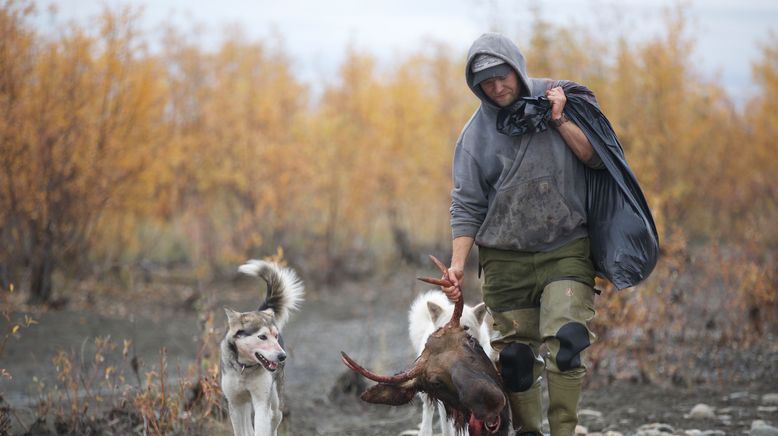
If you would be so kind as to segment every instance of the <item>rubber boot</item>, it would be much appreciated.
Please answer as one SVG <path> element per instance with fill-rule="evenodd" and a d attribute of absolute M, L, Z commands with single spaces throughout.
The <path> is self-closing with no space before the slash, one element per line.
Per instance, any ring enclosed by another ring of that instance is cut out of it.
<path fill-rule="evenodd" d="M 560 373 L 547 372 L 549 397 L 548 418 L 552 436 L 571 436 L 575 434 L 575 429 L 578 422 L 578 418 L 577 414 L 583 378 L 586 372 L 584 368 L 580 368 Z"/>
<path fill-rule="evenodd" d="M 529 390 L 522 392 L 513 392 L 509 393 L 509 398 L 512 417 L 512 423 L 517 435 L 542 435 L 541 429 L 542 419 L 541 390 L 540 379 Z"/>

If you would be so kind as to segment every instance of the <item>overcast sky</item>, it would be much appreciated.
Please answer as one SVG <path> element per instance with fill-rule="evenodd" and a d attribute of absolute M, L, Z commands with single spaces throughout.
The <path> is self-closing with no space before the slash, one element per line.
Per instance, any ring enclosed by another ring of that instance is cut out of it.
<path fill-rule="evenodd" d="M 303 80 L 315 82 L 320 75 L 333 76 L 349 45 L 374 54 L 381 62 L 390 63 L 392 59 L 417 50 L 423 41 L 430 40 L 446 42 L 464 57 L 471 42 L 484 31 L 499 30 L 516 39 L 521 48 L 521 37 L 526 36 L 531 18 L 530 5 L 539 5 L 543 18 L 558 24 L 595 24 L 612 33 L 628 33 L 639 39 L 662 32 L 662 9 L 678 3 L 674 0 L 390 0 L 383 1 L 351 0 L 61 0 L 53 2 L 44 0 L 41 5 L 56 4 L 60 19 L 83 20 L 98 13 L 103 5 L 145 5 L 144 22 L 150 30 L 165 22 L 171 22 L 181 29 L 190 29 L 193 22 L 203 24 L 202 39 L 205 43 L 217 43 L 225 27 L 238 25 L 252 38 L 266 38 L 275 31 L 282 35 Z M 687 0 L 691 30 L 697 41 L 697 52 L 691 59 L 709 78 L 719 74 L 731 94 L 750 92 L 750 63 L 759 57 L 758 44 L 766 42 L 770 31 L 778 34 L 778 0 Z M 51 21 L 41 20 L 41 27 L 52 26 Z M 527 64 L 531 73 L 531 58 Z"/>

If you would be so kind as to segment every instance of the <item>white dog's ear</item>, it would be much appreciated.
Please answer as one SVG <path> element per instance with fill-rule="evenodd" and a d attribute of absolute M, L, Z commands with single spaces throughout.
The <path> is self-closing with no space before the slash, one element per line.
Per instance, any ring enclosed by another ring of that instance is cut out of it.
<path fill-rule="evenodd" d="M 443 308 L 434 302 L 428 300 L 427 304 L 428 310 L 432 319 L 433 323 L 437 322 L 438 318 L 442 315 L 443 311 Z"/>
<path fill-rule="evenodd" d="M 228 322 L 229 326 L 239 321 L 240 315 L 240 313 L 233 310 L 227 307 L 224 307 L 224 310 L 227 317 Z"/>
<path fill-rule="evenodd" d="M 487 311 L 485 310 L 487 309 L 485 303 L 482 302 L 475 306 L 473 309 L 474 314 L 479 325 L 483 322 L 485 315 Z"/>

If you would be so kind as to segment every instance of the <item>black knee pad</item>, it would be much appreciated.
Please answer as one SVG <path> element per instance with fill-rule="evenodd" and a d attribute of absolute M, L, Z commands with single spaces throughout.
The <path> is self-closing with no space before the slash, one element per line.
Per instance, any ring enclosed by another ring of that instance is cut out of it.
<path fill-rule="evenodd" d="M 561 371 L 566 371 L 577 368 L 581 366 L 581 361 L 580 352 L 590 345 L 588 329 L 583 324 L 571 322 L 561 327 L 555 336 L 559 341 L 560 347 L 556 357 L 556 364 Z"/>
<path fill-rule="evenodd" d="M 512 343 L 506 347 L 500 352 L 499 359 L 501 373 L 506 389 L 511 392 L 522 392 L 528 390 L 533 384 L 535 380 L 533 373 L 534 366 L 536 359 L 532 350 L 528 345 L 521 343 Z"/>

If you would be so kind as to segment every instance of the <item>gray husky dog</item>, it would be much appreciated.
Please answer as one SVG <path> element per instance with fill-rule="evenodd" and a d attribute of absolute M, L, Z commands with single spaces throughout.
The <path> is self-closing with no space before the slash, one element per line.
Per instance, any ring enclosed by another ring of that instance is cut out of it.
<path fill-rule="evenodd" d="M 238 269 L 242 273 L 262 278 L 267 284 L 266 299 L 256 311 L 238 312 L 225 307 L 229 329 L 221 343 L 221 384 L 222 390 L 229 403 L 229 413 L 235 436 L 275 436 L 282 417 L 281 404 L 284 364 L 287 356 L 280 333 L 289 317 L 290 311 L 297 309 L 303 298 L 304 290 L 303 284 L 294 271 L 271 262 L 256 260 L 250 260 Z"/>

